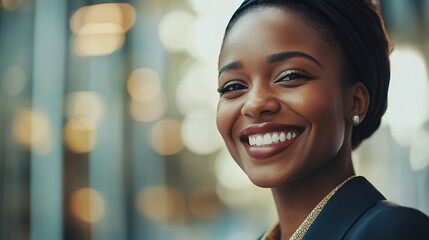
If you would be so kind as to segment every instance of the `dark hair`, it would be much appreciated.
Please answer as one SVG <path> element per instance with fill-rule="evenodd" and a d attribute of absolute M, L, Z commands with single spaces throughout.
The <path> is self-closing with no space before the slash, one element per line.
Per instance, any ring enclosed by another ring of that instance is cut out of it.
<path fill-rule="evenodd" d="M 370 98 L 370 104 L 365 118 L 360 125 L 353 127 L 352 144 L 353 149 L 360 145 L 362 141 L 372 135 L 375 130 L 379 127 L 382 117 L 387 107 L 387 95 L 390 78 L 390 64 L 389 60 L 390 48 L 388 36 L 385 30 L 383 21 L 377 7 L 369 0 L 245 0 L 235 12 L 227 25 L 224 38 L 238 19 L 246 13 L 253 9 L 264 7 L 277 7 L 292 11 L 300 15 L 307 24 L 316 28 L 320 33 L 323 39 L 332 45 L 338 46 L 344 53 L 346 60 L 346 79 L 352 83 L 360 82 L 365 85 L 369 92 Z"/>

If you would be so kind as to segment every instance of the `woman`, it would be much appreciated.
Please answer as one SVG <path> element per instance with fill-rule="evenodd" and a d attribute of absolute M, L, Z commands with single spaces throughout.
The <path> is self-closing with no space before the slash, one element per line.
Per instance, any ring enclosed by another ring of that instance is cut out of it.
<path fill-rule="evenodd" d="M 429 239 L 429 218 L 421 212 L 389 203 L 364 177 L 355 177 L 351 156 L 352 150 L 356 148 L 378 128 L 387 105 L 387 92 L 390 75 L 388 39 L 381 19 L 375 7 L 367 0 L 245 0 L 232 17 L 227 27 L 219 59 L 219 87 L 220 99 L 218 104 L 217 125 L 230 153 L 252 182 L 258 186 L 271 188 L 280 221 L 263 235 L 263 239 Z"/>

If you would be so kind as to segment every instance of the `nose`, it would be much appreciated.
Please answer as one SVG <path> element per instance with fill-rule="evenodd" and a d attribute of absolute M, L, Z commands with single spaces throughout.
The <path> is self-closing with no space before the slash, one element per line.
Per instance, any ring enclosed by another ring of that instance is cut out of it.
<path fill-rule="evenodd" d="M 279 111 L 281 107 L 280 103 L 273 93 L 267 90 L 260 88 L 256 89 L 256 88 L 248 93 L 247 98 L 241 109 L 241 114 L 248 117 L 254 118 L 258 118 L 267 115 L 273 114 Z"/>

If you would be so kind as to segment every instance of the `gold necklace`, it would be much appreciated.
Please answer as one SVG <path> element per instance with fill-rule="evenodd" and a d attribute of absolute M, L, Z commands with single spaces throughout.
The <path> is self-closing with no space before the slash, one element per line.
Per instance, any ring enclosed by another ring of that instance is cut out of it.
<path fill-rule="evenodd" d="M 336 192 L 339 189 L 346 183 L 357 176 L 353 175 L 345 180 L 337 186 L 322 199 L 309 214 L 289 239 L 290 240 L 301 240 L 308 230 L 317 217 L 330 199 Z M 267 240 L 280 239 L 280 227 L 278 223 L 274 226 L 268 231 L 266 233 L 262 238 L 263 240 Z"/>
<path fill-rule="evenodd" d="M 346 183 L 350 180 L 357 176 L 353 175 L 345 180 L 337 186 L 323 198 L 309 214 L 306 218 L 290 238 L 290 240 L 301 240 L 308 230 L 317 217 L 330 199 L 336 192 L 339 189 Z"/>

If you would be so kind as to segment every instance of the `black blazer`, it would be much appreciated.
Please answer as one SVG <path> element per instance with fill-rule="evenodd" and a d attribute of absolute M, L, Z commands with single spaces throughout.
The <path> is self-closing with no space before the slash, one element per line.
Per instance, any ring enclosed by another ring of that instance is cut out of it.
<path fill-rule="evenodd" d="M 429 240 L 429 217 L 415 209 L 399 206 L 387 201 L 381 193 L 363 177 L 355 177 L 340 188 L 332 197 L 325 206 L 313 223 L 303 238 L 303 240 L 313 240 L 317 239 L 335 240 L 339 239 L 354 240 L 369 240 L 390 239 L 388 240 L 403 239 L 407 240 L 411 239 Z"/>
<path fill-rule="evenodd" d="M 309 229 L 303 239 L 305 240 L 316 239 L 363 239 L 367 240 L 378 239 L 421 239 L 429 240 L 429 217 L 415 209 L 399 206 L 387 201 L 381 193 L 363 177 L 356 177 L 348 182 L 336 192 L 326 205 Z"/>

